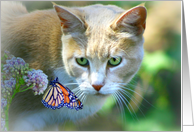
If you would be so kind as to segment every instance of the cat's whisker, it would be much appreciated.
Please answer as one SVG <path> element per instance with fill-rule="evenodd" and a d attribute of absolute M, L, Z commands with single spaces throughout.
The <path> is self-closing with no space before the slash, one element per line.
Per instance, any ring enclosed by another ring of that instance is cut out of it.
<path fill-rule="evenodd" d="M 134 90 L 131 89 L 126 87 L 122 87 L 122 88 L 133 92 L 137 94 L 138 95 L 150 105 L 155 108 L 157 107 L 153 106 L 150 102 L 149 104 L 149 100 L 148 102 L 144 97 Z"/>
<path fill-rule="evenodd" d="M 116 83 L 119 85 L 126 85 L 130 83 L 128 83 Z"/>
<path fill-rule="evenodd" d="M 63 84 L 67 86 L 68 85 L 80 85 L 77 83 L 66 83 L 68 84 Z"/>
<path fill-rule="evenodd" d="M 129 109 L 130 114 L 132 115 L 131 111 Z M 122 99 L 122 96 L 119 95 L 121 99 Z M 124 102 L 124 101 L 125 100 L 121 101 Z M 123 116 L 123 114 L 121 115 Z M 123 117 L 121 118 L 123 119 Z M 119 94 L 119 93 L 118 92 L 118 94 Z"/>
<path fill-rule="evenodd" d="M 77 97 L 80 97 L 80 95 L 82 92 L 79 88 L 75 93 Z"/>
<path fill-rule="evenodd" d="M 143 92 L 144 92 L 146 91 L 142 88 L 132 84 L 128 84 L 127 86 L 132 87 L 134 90 L 135 88 L 141 90 Z"/>
<path fill-rule="evenodd" d="M 77 96 L 81 101 L 82 102 L 83 102 L 83 98 L 82 94 L 79 94 L 79 96 Z"/>
<path fill-rule="evenodd" d="M 123 86 L 122 88 L 133 92 L 138 94 L 139 96 L 143 98 L 139 93 L 129 87 Z"/>
<path fill-rule="evenodd" d="M 129 110 L 128 103 L 129 105 L 130 106 L 132 110 L 135 115 L 136 119 L 139 121 L 137 116 L 132 106 L 128 100 L 119 92 L 121 91 L 118 91 L 118 94 L 125 105 L 132 115 L 132 113 L 130 109 Z M 126 102 L 127 102 L 127 103 L 126 104 Z"/>
<path fill-rule="evenodd" d="M 123 120 L 125 116 L 123 115 L 125 115 L 123 105 L 121 100 L 120 97 L 119 97 L 117 92 L 116 92 L 113 94 L 115 98 L 117 101 L 118 106 L 121 113 L 122 120 Z"/>
<path fill-rule="evenodd" d="M 133 99 L 133 98 L 131 98 L 128 94 L 129 94 L 133 97 L 134 97 L 132 94 L 122 89 L 120 91 L 124 94 L 131 100 L 132 100 L 132 101 L 140 111 L 144 117 L 145 117 L 145 116 L 140 108 L 137 104 Z M 140 102 L 139 101 L 140 100 L 137 100 L 135 97 L 134 99 L 138 101 L 138 102 L 138 103 L 142 103 Z"/>
<path fill-rule="evenodd" d="M 84 92 L 85 91 L 81 91 L 79 87 L 78 88 L 76 92 L 79 97 L 81 97 Z"/>
<path fill-rule="evenodd" d="M 76 95 L 81 101 L 83 104 L 85 102 L 86 94 L 85 96 L 84 92 L 79 89 L 77 89 L 77 91 L 75 93 Z M 78 88 L 79 88 L 79 87 L 78 86 Z"/>
<path fill-rule="evenodd" d="M 73 92 L 77 92 L 76 91 L 80 90 L 79 86 L 75 88 L 71 91 Z"/>
<path fill-rule="evenodd" d="M 66 69 L 63 67 L 64 66 L 55 68 L 56 69 Z"/>
<path fill-rule="evenodd" d="M 83 102 L 84 104 L 87 98 L 87 95 L 85 94 L 83 94 Z"/>
<path fill-rule="evenodd" d="M 121 112 L 122 114 L 124 110 L 124 109 L 122 104 L 126 104 L 125 105 L 131 114 L 134 119 L 136 118 L 138 121 L 138 118 L 134 109 L 131 103 L 133 103 L 134 103 L 134 107 L 135 105 L 140 111 L 144 117 L 145 117 L 144 113 L 143 113 L 138 104 L 142 103 L 137 99 L 136 100 L 135 96 L 131 93 L 128 91 L 132 91 L 132 92 L 137 94 L 142 98 L 145 100 L 138 92 L 134 90 L 129 88 L 128 85 L 129 87 L 129 83 L 117 83 L 118 86 L 119 84 L 119 88 L 121 89 L 119 89 L 116 87 L 112 87 L 111 90 L 115 91 L 119 91 L 113 94 L 113 98 L 117 100 L 117 102 L 119 109 Z M 123 113 L 121 116 L 122 116 L 122 120 L 124 116 L 123 117 Z M 109 90 L 105 90 L 104 92 L 108 91 Z M 132 102 L 130 103 L 129 101 L 130 101 L 131 100 Z M 147 102 L 150 104 L 148 101 Z M 129 99 L 128 101 L 128 97 Z"/>
<path fill-rule="evenodd" d="M 129 95 L 131 95 L 133 97 L 134 97 L 133 94 L 132 94 L 126 90 L 129 90 L 129 89 L 122 89 L 123 87 L 121 87 L 120 91 L 124 92 L 126 94 L 126 96 L 130 98 L 130 96 Z M 128 94 L 130 94 L 128 95 Z"/>
<path fill-rule="evenodd" d="M 115 101 L 113 102 L 116 102 L 116 99 L 115 94 L 112 94 L 111 98 Z"/>
<path fill-rule="evenodd" d="M 129 83 L 117 83 L 118 87 L 124 87 L 128 88 L 129 87 Z"/>
<path fill-rule="evenodd" d="M 84 93 L 85 92 L 81 91 L 80 90 L 79 95 L 81 99 L 82 97 L 84 94 Z"/>
<path fill-rule="evenodd" d="M 126 87 L 120 87 L 123 88 L 122 90 L 124 90 L 126 92 L 126 96 L 127 94 L 130 94 L 133 98 L 138 101 L 138 103 L 141 103 L 141 102 L 135 98 L 134 95 L 129 92 L 127 90 L 132 91 L 133 93 L 135 93 L 141 97 L 144 100 L 149 104 L 152 106 L 145 98 L 143 98 L 142 96 L 140 96 L 140 94 L 137 92 L 129 88 L 126 88 Z M 146 106 L 144 106 L 142 103 L 141 105 L 144 107 L 147 108 Z M 125 90 L 124 90 L 125 89 Z"/>
<path fill-rule="evenodd" d="M 141 91 L 145 92 L 145 88 L 144 87 L 146 86 L 142 87 L 138 86 L 138 83 L 140 83 L 135 80 L 133 79 L 135 78 L 133 78 L 128 85 L 129 86 L 133 88 L 133 89 L 136 88 L 140 89 Z"/>
<path fill-rule="evenodd" d="M 136 86 L 138 85 L 131 84 L 132 80 L 130 83 L 117 83 L 118 85 L 123 86 L 127 88 L 133 88 L 133 89 L 137 88 L 144 92 L 144 89 L 140 87 Z"/>
<path fill-rule="evenodd" d="M 80 99 L 82 102 L 83 104 L 85 101 L 86 95 L 83 91 L 79 91 L 79 95 Z"/>
<path fill-rule="evenodd" d="M 134 97 L 135 100 L 139 101 L 137 102 L 140 103 L 139 100 L 137 100 L 134 96 L 132 96 L 134 95 L 129 92 L 123 89 L 120 89 L 121 93 L 122 92 L 135 103 L 129 95 L 132 95 L 130 96 Z"/>
<path fill-rule="evenodd" d="M 79 98 L 80 98 L 80 94 L 78 92 L 80 91 L 77 91 L 73 93 L 78 97 Z"/>
<path fill-rule="evenodd" d="M 71 91 L 74 91 L 75 95 L 79 98 L 83 97 L 80 95 L 84 92 L 82 91 L 81 91 L 79 87 L 76 88 Z"/>
<path fill-rule="evenodd" d="M 82 102 L 83 104 L 85 102 L 84 97 L 85 99 L 85 94 L 82 92 L 80 95 L 80 99 Z"/>

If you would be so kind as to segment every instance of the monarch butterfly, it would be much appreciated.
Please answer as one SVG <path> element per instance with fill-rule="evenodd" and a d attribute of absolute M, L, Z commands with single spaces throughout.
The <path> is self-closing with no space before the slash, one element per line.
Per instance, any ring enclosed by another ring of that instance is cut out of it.
<path fill-rule="evenodd" d="M 56 108 L 60 109 L 61 107 L 66 106 L 68 108 L 73 109 L 75 108 L 78 112 L 78 110 L 83 108 L 83 104 L 81 102 L 71 90 L 65 86 L 64 86 L 58 81 L 58 77 L 57 77 L 52 81 L 51 79 L 50 84 L 50 85 L 48 89 L 43 96 L 42 101 L 43 105 L 48 108 L 55 110 Z"/>

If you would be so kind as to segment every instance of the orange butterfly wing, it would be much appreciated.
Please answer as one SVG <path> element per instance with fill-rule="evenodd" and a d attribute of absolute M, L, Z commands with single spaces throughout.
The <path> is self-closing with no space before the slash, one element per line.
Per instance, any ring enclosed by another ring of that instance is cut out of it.
<path fill-rule="evenodd" d="M 59 83 L 58 82 L 57 86 L 58 84 L 61 89 L 64 97 L 64 105 L 69 108 L 72 109 L 76 108 L 75 109 L 77 110 L 82 109 L 83 105 L 80 100 L 79 100 L 73 92 L 70 92 L 72 91 L 68 88 Z"/>

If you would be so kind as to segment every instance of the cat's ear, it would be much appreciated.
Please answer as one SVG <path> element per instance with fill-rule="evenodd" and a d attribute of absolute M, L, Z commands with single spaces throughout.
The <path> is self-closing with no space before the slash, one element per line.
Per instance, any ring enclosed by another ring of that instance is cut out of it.
<path fill-rule="evenodd" d="M 54 7 L 61 22 L 61 26 L 63 27 L 63 31 L 64 33 L 75 32 L 84 32 L 86 29 L 84 22 L 77 16 L 72 12 L 67 9 L 64 8 L 64 7 L 54 4 L 54 6 L 52 7 Z"/>
<path fill-rule="evenodd" d="M 147 11 L 145 7 L 143 6 L 137 6 L 133 8 L 129 10 L 128 10 L 120 15 L 111 25 L 111 27 L 113 30 L 117 30 L 124 31 L 129 32 L 127 31 L 131 32 L 131 31 L 136 35 L 142 34 L 145 29 L 146 25 L 146 21 Z"/>

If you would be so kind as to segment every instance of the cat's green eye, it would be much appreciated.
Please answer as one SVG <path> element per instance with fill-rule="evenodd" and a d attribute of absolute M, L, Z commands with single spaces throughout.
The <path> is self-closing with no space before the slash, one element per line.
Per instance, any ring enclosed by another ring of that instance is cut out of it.
<path fill-rule="evenodd" d="M 122 60 L 122 58 L 120 57 L 111 57 L 113 58 L 109 59 L 108 64 L 111 66 L 116 66 L 120 64 Z"/>
<path fill-rule="evenodd" d="M 76 61 L 79 65 L 84 66 L 88 66 L 89 64 L 88 60 L 86 58 L 80 57 L 82 58 L 76 58 Z"/>

